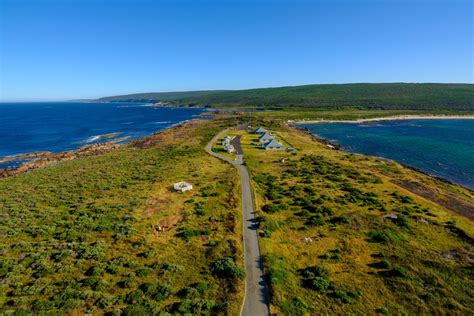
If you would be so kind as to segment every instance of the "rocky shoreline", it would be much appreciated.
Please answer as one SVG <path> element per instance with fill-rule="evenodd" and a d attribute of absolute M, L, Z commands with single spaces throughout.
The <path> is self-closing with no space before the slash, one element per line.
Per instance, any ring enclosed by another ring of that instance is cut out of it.
<path fill-rule="evenodd" d="M 135 139 L 125 144 L 123 142 L 129 139 L 129 137 L 125 137 L 113 138 L 122 133 L 113 133 L 102 135 L 96 141 L 104 140 L 106 142 L 100 142 L 84 146 L 78 149 L 77 149 L 55 153 L 46 151 L 30 153 L 20 155 L 5 157 L 0 159 L 0 163 L 18 160 L 27 160 L 16 167 L 0 169 L 0 178 L 14 176 L 32 171 L 49 166 L 53 165 L 59 162 L 64 161 L 90 157 L 101 155 L 115 150 L 124 146 L 138 147 L 149 140 L 151 136 L 155 135 L 163 131 L 176 128 L 200 119 L 190 119 L 172 125 L 168 128 L 154 133 L 150 135 Z"/>
<path fill-rule="evenodd" d="M 116 144 L 116 141 L 111 142 L 99 143 L 82 147 L 76 150 L 65 151 L 60 153 L 43 152 L 37 153 L 33 153 L 22 155 L 23 159 L 31 159 L 14 168 L 10 168 L 0 169 L 0 178 L 18 175 L 52 165 L 61 161 L 70 160 L 95 156 L 109 152 L 121 146 L 120 144 Z M 20 160 L 17 156 L 15 160 Z"/>
<path fill-rule="evenodd" d="M 40 152 L 35 152 L 31 153 L 21 154 L 10 156 L 4 157 L 0 157 L 0 164 L 13 161 L 22 160 L 27 160 L 37 158 L 39 158 L 52 153 L 48 151 L 42 151 Z"/>

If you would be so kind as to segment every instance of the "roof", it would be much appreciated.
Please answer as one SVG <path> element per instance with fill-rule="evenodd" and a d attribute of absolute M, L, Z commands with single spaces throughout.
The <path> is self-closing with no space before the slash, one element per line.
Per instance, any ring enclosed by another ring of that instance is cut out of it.
<path fill-rule="evenodd" d="M 188 190 L 192 189 L 192 185 L 184 181 L 182 181 L 173 184 L 174 189 L 177 190 L 183 191 L 184 190 Z"/>
<path fill-rule="evenodd" d="M 260 136 L 259 139 L 260 140 L 270 140 L 275 138 L 275 136 L 270 134 L 271 133 L 266 132 Z"/>
<path fill-rule="evenodd" d="M 254 132 L 257 133 L 266 133 L 267 132 L 264 128 L 260 127 Z"/>
<path fill-rule="evenodd" d="M 284 147 L 284 145 L 276 140 L 277 139 L 273 139 L 268 142 L 264 144 L 264 147 Z"/>

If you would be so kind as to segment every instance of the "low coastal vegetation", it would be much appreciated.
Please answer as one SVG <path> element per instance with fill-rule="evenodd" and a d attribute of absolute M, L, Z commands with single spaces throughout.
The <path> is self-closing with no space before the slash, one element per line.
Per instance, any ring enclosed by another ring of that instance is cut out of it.
<path fill-rule="evenodd" d="M 405 168 L 396 163 L 378 158 L 347 153 L 329 148 L 326 144 L 317 142 L 309 135 L 295 128 L 274 124 L 273 129 L 297 151 L 290 153 L 284 151 L 268 152 L 254 146 L 256 136 L 251 134 L 242 137 L 247 166 L 252 174 L 257 200 L 257 222 L 261 246 L 270 293 L 272 313 L 290 315 L 315 314 L 468 314 L 473 312 L 474 302 L 473 298 L 472 263 L 474 242 L 472 221 L 448 209 L 436 203 L 436 197 L 427 195 L 424 199 L 410 191 L 409 183 L 428 191 L 436 192 L 436 196 L 452 197 L 451 204 L 464 203 L 465 209 L 474 209 L 474 193 L 455 185 L 451 185 Z"/>
<path fill-rule="evenodd" d="M 220 130 L 246 122 L 269 129 L 292 152 L 263 150 L 256 135 L 242 130 L 228 132 L 240 137 L 256 200 L 256 224 L 273 315 L 350 314 L 470 314 L 474 312 L 472 263 L 474 255 L 474 229 L 472 225 L 473 192 L 428 176 L 387 160 L 335 150 L 301 130 L 281 123 L 282 118 L 263 113 L 219 115 L 212 121 L 193 121 L 132 143 L 99 156 L 60 162 L 45 168 L 0 180 L 0 289 L 0 311 L 45 313 L 149 315 L 160 314 L 238 315 L 243 298 L 245 272 L 243 268 L 239 176 L 232 166 L 206 154 L 204 147 Z M 172 183 L 185 180 L 193 185 L 192 191 L 179 193 L 172 190 Z"/>
<path fill-rule="evenodd" d="M 176 314 L 238 314 L 243 295 L 241 227 L 238 173 L 232 167 L 207 155 L 202 148 L 223 126 L 213 122 L 205 121 L 189 123 L 134 142 L 127 146 L 101 156 L 62 162 L 40 170 L 0 180 L 0 253 L 0 311 L 30 311 L 36 314 L 98 314 L 149 315 L 164 312 Z M 183 193 L 172 191 L 172 183 L 185 180 L 193 184 L 193 190 Z"/>
<path fill-rule="evenodd" d="M 294 109 L 319 110 L 323 109 L 330 110 L 352 109 L 367 110 L 400 110 L 405 111 L 409 110 L 428 111 L 432 114 L 437 111 L 465 111 L 474 112 L 474 85 L 470 84 L 392 83 L 374 84 L 361 83 L 357 84 L 326 84 L 254 89 L 227 91 L 198 91 L 163 93 L 150 93 L 126 95 L 101 98 L 97 101 L 129 101 L 152 102 L 165 102 L 169 104 L 189 106 L 226 107 L 242 107 L 277 110 Z"/>

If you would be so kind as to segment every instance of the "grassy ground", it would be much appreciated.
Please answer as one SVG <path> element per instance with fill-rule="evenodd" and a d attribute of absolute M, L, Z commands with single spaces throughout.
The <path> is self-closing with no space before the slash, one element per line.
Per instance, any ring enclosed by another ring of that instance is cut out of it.
<path fill-rule="evenodd" d="M 474 255 L 474 228 L 472 221 L 448 209 L 458 210 L 474 208 L 474 193 L 461 187 L 445 183 L 386 160 L 332 150 L 303 132 L 281 124 L 285 116 L 275 118 L 268 112 L 211 121 L 193 122 L 132 143 L 126 147 L 102 156 L 64 162 L 26 174 L 0 180 L 0 311 L 29 310 L 37 313 L 102 314 L 147 315 L 162 312 L 177 314 L 238 314 L 243 295 L 242 247 L 239 178 L 235 169 L 206 154 L 203 147 L 219 131 L 249 120 L 272 130 L 285 145 L 296 148 L 296 153 L 281 151 L 266 151 L 260 147 L 256 136 L 242 131 L 228 132 L 241 135 L 246 163 L 252 176 L 256 199 L 261 248 L 265 261 L 265 270 L 270 284 L 272 313 L 293 315 L 310 314 L 472 314 L 474 309 L 472 262 Z M 194 186 L 192 191 L 181 194 L 171 191 L 172 183 L 185 180 Z M 355 113 L 334 112 L 330 115 L 347 118 Z"/>
<path fill-rule="evenodd" d="M 238 314 L 243 296 L 243 282 L 241 278 L 242 253 L 239 178 L 235 169 L 207 155 L 202 148 L 213 135 L 225 127 L 213 122 L 188 123 L 188 124 L 137 142 L 128 147 L 99 157 L 65 162 L 35 172 L 0 180 L 1 247 L 0 272 L 0 311 L 21 310 L 44 311 L 77 314 L 89 313 L 96 314 L 122 312 L 127 315 L 145 315 L 165 311 L 173 313 L 214 314 Z M 171 190 L 172 183 L 183 180 L 190 182 L 194 187 L 192 191 L 180 193 Z"/>
<path fill-rule="evenodd" d="M 270 285 L 272 313 L 292 315 L 309 314 L 372 314 L 377 313 L 404 314 L 470 314 L 474 311 L 472 267 L 474 226 L 468 219 L 400 187 L 395 183 L 417 183 L 443 197 L 454 196 L 474 206 L 474 193 L 459 187 L 444 183 L 385 160 L 332 150 L 296 129 L 273 124 L 273 128 L 278 135 L 298 151 L 294 153 L 266 151 L 255 146 L 256 136 L 250 134 L 243 136 L 244 152 L 256 192 L 258 218 L 262 252 L 265 258 L 265 269 Z"/>

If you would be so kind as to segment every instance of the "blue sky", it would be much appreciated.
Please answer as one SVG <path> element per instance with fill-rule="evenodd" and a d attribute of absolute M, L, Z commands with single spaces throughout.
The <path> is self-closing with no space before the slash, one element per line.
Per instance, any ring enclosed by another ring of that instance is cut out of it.
<path fill-rule="evenodd" d="M 138 0 L 65 0 L 61 1 L 31 0 L 0 0 L 0 101 L 61 100 L 75 98 L 88 98 L 138 92 L 199 90 L 206 89 L 233 89 L 318 83 L 379 82 L 473 82 L 473 1 L 449 0 L 337 0 L 317 1 L 290 0 L 284 1 L 256 0 L 252 1 L 224 0 L 207 1 L 197 0 L 152 1 Z"/>

